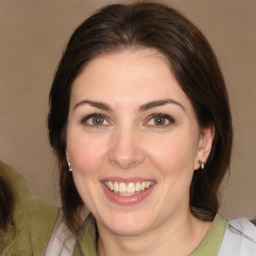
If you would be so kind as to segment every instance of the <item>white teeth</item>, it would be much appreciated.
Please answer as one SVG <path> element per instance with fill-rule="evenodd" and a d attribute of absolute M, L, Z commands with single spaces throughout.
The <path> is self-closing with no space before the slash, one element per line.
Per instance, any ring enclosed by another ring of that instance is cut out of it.
<path fill-rule="evenodd" d="M 146 189 L 147 189 L 153 185 L 153 182 L 147 181 L 146 183 L 145 181 L 141 182 L 137 182 L 135 183 L 131 182 L 127 184 L 123 182 L 117 183 L 119 182 L 114 182 L 114 183 L 110 181 L 107 181 L 103 183 L 111 190 L 124 196 L 130 196 L 135 194 Z"/>
<path fill-rule="evenodd" d="M 146 182 L 145 185 L 146 188 L 149 188 L 152 183 L 153 182 Z"/>
<path fill-rule="evenodd" d="M 126 192 L 129 193 L 135 193 L 135 188 L 134 183 L 129 183 L 127 187 L 126 188 Z"/>
<path fill-rule="evenodd" d="M 114 190 L 114 186 L 110 180 L 107 184 L 107 185 L 110 190 Z"/>
<path fill-rule="evenodd" d="M 118 187 L 118 183 L 116 182 L 114 182 L 114 191 L 117 192 L 119 191 Z"/>
<path fill-rule="evenodd" d="M 121 182 L 119 185 L 119 192 L 122 193 L 126 193 L 126 184 Z"/>
<path fill-rule="evenodd" d="M 137 192 L 141 190 L 141 187 L 139 182 L 137 182 L 135 186 L 135 189 Z"/>
<path fill-rule="evenodd" d="M 144 190 L 145 188 L 145 182 L 142 182 L 141 186 L 141 190 Z"/>

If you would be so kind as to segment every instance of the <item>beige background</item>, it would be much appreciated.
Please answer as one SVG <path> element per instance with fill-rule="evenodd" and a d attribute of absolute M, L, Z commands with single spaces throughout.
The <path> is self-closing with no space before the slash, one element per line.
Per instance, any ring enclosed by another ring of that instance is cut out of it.
<path fill-rule="evenodd" d="M 0 134 L 0 159 L 13 165 L 26 176 L 34 194 L 54 203 L 58 202 L 57 172 L 55 166 L 55 161 L 48 143 L 46 125 L 46 119 L 48 108 L 48 95 L 55 69 L 67 40 L 76 26 L 87 16 L 103 4 L 114 2 L 103 0 L 21 0 L 0 0 Z M 224 190 L 221 211 L 224 216 L 231 217 L 246 216 L 250 218 L 256 216 L 256 137 L 255 133 L 256 123 L 256 85 L 256 0 L 170 0 L 164 2 L 176 7 L 195 23 L 208 38 L 214 49 L 221 65 L 227 85 L 230 97 L 235 131 L 234 146 L 230 178 Z"/>

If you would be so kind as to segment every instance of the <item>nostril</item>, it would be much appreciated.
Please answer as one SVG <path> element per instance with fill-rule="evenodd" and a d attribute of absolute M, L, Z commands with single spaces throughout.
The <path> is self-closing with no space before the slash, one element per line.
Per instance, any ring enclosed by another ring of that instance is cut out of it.
<path fill-rule="evenodd" d="M 111 163 L 124 169 L 126 169 L 134 167 L 140 164 L 144 161 L 144 154 L 141 152 L 134 152 L 133 154 L 129 155 L 113 154 L 113 151 L 111 155 L 110 153 L 109 159 Z"/>
<path fill-rule="evenodd" d="M 115 135 L 112 139 L 109 150 L 108 155 L 109 153 L 109 159 L 111 163 L 124 169 L 130 168 L 135 166 L 143 162 L 144 158 L 144 154 L 142 150 L 139 145 L 140 145 L 139 141 L 137 140 L 136 139 L 136 134 L 133 133 L 131 129 L 128 129 L 127 127 L 121 131 L 120 129 L 118 133 L 115 133 Z"/>

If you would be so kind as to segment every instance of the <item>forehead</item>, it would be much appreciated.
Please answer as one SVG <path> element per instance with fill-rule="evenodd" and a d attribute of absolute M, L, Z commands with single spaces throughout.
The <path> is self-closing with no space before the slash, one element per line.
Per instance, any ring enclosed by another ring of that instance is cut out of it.
<path fill-rule="evenodd" d="M 102 87 L 106 87 L 109 80 L 113 85 L 113 81 L 120 82 L 120 87 L 124 87 L 125 80 L 135 82 L 137 78 L 137 80 L 150 80 L 159 79 L 167 77 L 174 79 L 171 69 L 171 65 L 165 56 L 157 50 L 149 48 L 127 48 L 127 49 L 110 52 L 101 54 L 91 60 L 83 69 L 73 83 L 73 87 L 76 87 L 82 84 L 85 86 L 89 86 L 92 82 L 96 86 L 99 81 L 102 85 Z"/>
<path fill-rule="evenodd" d="M 182 90 L 173 73 L 169 62 L 165 56 L 155 49 L 148 48 L 126 49 L 121 51 L 117 51 L 100 55 L 90 61 L 75 80 L 72 87 L 71 101 L 78 101 L 88 97 L 93 100 L 102 101 L 115 101 L 129 103 L 139 101 L 141 103 L 168 98 L 172 98 L 175 100 L 188 101 L 188 99 Z"/>
<path fill-rule="evenodd" d="M 146 67 L 146 64 L 153 65 L 161 63 L 161 65 L 165 67 L 169 72 L 167 73 L 172 72 L 170 63 L 164 54 L 163 54 L 156 49 L 151 48 L 135 47 L 127 47 L 129 48 L 120 49 L 103 53 L 98 55 L 89 61 L 80 73 L 78 79 L 81 73 L 85 73 L 89 74 L 93 71 L 97 70 L 98 73 L 103 65 L 104 67 L 109 69 L 114 68 L 118 68 L 119 72 L 124 71 L 124 67 L 127 72 L 129 66 L 132 71 L 132 67 L 136 65 L 138 67 L 139 64 L 141 67 Z M 137 69 L 138 74 L 140 69 Z"/>

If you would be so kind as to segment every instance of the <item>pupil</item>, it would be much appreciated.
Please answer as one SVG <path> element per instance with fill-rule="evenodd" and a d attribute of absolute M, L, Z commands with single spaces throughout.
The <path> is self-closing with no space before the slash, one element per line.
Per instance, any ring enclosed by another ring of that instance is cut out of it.
<path fill-rule="evenodd" d="M 96 125 L 98 125 L 102 124 L 102 118 L 97 118 L 99 117 L 93 119 L 93 123 Z"/>
<path fill-rule="evenodd" d="M 155 119 L 155 124 L 159 125 L 160 124 L 164 124 L 164 118 L 160 117 Z"/>

